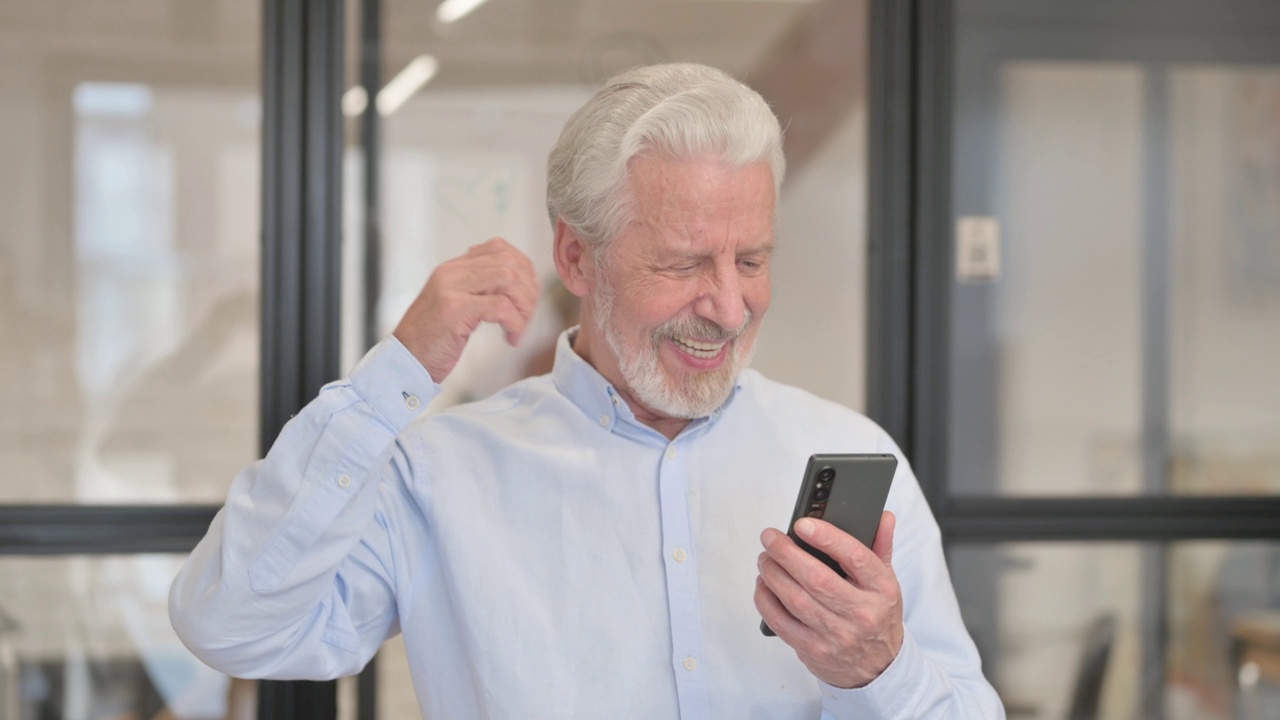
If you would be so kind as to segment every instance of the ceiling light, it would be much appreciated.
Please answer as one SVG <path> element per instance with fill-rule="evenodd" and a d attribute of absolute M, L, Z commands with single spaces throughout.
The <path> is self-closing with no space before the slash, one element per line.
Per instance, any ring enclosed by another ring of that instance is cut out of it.
<path fill-rule="evenodd" d="M 441 23 L 451 23 L 460 19 L 474 10 L 486 0 L 445 0 L 437 7 L 436 16 Z"/>
<path fill-rule="evenodd" d="M 380 115 L 387 116 L 394 112 L 415 93 L 435 76 L 438 70 L 438 61 L 430 55 L 420 55 L 412 61 L 383 87 L 376 96 L 376 106 Z"/>
<path fill-rule="evenodd" d="M 341 104 L 343 114 L 347 117 L 356 117 L 362 114 L 366 109 L 368 102 L 367 92 L 363 86 L 358 85 L 350 88 L 343 94 Z"/>

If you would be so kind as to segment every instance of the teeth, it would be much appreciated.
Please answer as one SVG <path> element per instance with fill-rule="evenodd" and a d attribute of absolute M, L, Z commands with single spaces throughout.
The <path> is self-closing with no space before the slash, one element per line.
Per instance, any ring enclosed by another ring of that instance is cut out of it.
<path fill-rule="evenodd" d="M 714 343 L 685 338 L 673 338 L 673 340 L 682 350 L 695 357 L 705 359 L 709 359 L 715 357 L 723 349 L 725 342 Z"/>

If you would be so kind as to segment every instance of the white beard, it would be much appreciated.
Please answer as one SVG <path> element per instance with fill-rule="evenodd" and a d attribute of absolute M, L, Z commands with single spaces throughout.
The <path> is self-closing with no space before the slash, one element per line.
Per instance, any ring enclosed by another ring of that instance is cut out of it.
<path fill-rule="evenodd" d="M 651 343 L 629 351 L 613 321 L 614 289 L 607 281 L 603 281 L 593 300 L 603 335 L 617 361 L 624 380 L 633 396 L 651 410 L 671 418 L 690 420 L 710 415 L 726 401 L 735 386 L 739 372 L 750 363 L 754 347 L 740 342 L 753 317 L 749 309 L 740 328 L 728 331 L 711 321 L 696 316 L 678 317 L 664 323 L 651 333 Z M 691 337 L 714 341 L 729 340 L 732 344 L 728 357 L 721 367 L 676 378 L 670 377 L 661 364 L 659 353 L 661 344 L 671 337 Z"/>

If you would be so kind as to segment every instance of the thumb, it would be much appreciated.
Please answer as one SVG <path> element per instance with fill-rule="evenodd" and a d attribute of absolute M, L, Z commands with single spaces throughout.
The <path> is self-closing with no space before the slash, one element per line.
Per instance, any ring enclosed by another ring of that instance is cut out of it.
<path fill-rule="evenodd" d="M 896 517 L 893 512 L 885 511 L 882 515 L 881 521 L 873 543 L 872 550 L 886 565 L 892 567 L 893 541 L 896 524 Z"/>

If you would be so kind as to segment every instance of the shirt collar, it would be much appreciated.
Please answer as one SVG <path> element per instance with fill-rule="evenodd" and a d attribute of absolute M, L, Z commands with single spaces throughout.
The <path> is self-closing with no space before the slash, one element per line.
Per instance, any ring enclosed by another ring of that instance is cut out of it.
<path fill-rule="evenodd" d="M 631 435 L 637 432 L 662 437 L 658 432 L 639 422 L 618 390 L 571 347 L 580 327 L 575 326 L 561 334 L 557 341 L 552 377 L 553 382 L 559 391 L 592 420 L 614 432 Z M 715 423 L 725 412 L 742 386 L 742 380 L 739 376 L 732 392 L 723 404 L 709 416 L 696 419 L 681 433 L 682 437 Z"/>

